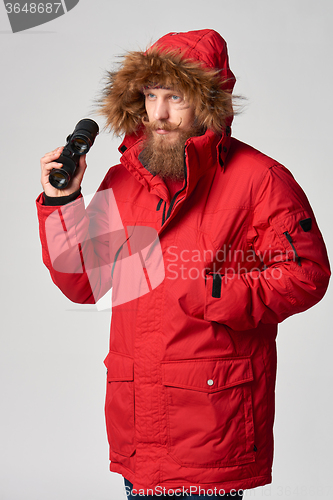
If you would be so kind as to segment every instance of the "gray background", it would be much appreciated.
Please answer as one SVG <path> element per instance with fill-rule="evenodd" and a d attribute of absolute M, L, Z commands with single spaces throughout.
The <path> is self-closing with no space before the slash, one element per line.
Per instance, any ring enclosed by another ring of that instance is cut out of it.
<path fill-rule="evenodd" d="M 108 451 L 103 413 L 105 382 L 104 358 L 108 349 L 109 311 L 95 306 L 79 306 L 68 301 L 54 285 L 42 263 L 34 201 L 41 189 L 39 178 L 39 157 L 61 144 L 79 119 L 91 115 L 93 101 L 101 87 L 104 69 L 110 68 L 125 50 L 141 49 L 167 32 L 209 28 L 218 30 L 228 42 L 231 66 L 238 80 L 235 92 L 248 97 L 243 112 L 234 122 L 233 134 L 283 163 L 291 170 L 308 195 L 329 249 L 332 245 L 332 68 L 332 1 L 278 0 L 216 0 L 122 1 L 83 0 L 69 13 L 49 23 L 25 32 L 12 34 L 4 7 L 0 4 L 1 100 L 1 297 L 0 402 L 0 500 L 102 500 L 123 498 L 121 477 L 108 471 Z M 277 383 L 276 440 L 273 485 L 246 492 L 245 498 L 330 499 L 332 460 L 332 377 L 331 362 L 332 340 L 332 293 L 331 289 L 322 302 L 309 311 L 286 320 L 280 327 L 278 342 L 279 365 Z M 118 162 L 118 139 L 102 133 L 90 153 L 83 188 L 86 194 L 93 193 L 109 167 Z"/>

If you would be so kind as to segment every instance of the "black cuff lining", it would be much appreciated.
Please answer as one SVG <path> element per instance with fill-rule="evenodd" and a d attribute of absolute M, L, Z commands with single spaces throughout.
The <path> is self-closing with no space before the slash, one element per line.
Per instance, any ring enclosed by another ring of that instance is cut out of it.
<path fill-rule="evenodd" d="M 55 197 L 51 197 L 46 195 L 45 192 L 43 193 L 44 199 L 44 205 L 49 206 L 58 206 L 67 204 L 75 200 L 81 193 L 81 186 L 78 190 L 71 194 L 67 196 Z"/>

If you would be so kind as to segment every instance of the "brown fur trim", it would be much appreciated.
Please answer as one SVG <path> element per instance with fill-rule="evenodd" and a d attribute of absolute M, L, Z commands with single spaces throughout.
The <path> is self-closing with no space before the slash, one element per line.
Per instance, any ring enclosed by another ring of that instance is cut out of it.
<path fill-rule="evenodd" d="M 118 135 L 135 133 L 139 128 L 142 122 L 142 117 L 146 116 L 144 100 L 143 87 L 159 85 L 181 91 L 189 102 L 194 106 L 198 125 L 206 129 L 211 129 L 216 132 L 220 132 L 225 127 L 227 119 L 233 116 L 232 98 L 231 93 L 223 90 L 223 83 L 220 78 L 219 70 L 205 68 L 198 62 L 182 58 L 178 51 L 162 51 L 154 47 L 145 52 L 129 52 L 124 58 L 123 64 L 117 72 L 108 72 L 106 85 L 99 103 L 99 114 L 106 116 L 106 127 Z"/>

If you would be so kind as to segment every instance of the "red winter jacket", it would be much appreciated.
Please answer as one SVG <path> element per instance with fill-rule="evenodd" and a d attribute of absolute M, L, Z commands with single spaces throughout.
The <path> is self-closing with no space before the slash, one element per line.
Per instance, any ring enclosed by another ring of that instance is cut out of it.
<path fill-rule="evenodd" d="M 288 170 L 277 162 L 230 136 L 230 126 L 220 136 L 209 130 L 202 136 L 190 138 L 185 147 L 186 174 L 183 188 L 171 199 L 163 181 L 146 170 L 138 159 L 142 139 L 140 135 L 126 137 L 121 147 L 121 163 L 110 169 L 93 201 L 86 210 L 82 198 L 62 207 L 45 207 L 42 194 L 37 201 L 44 261 L 54 281 L 68 298 L 76 302 L 94 304 L 113 284 L 113 305 L 109 355 L 105 361 L 107 368 L 106 421 L 110 448 L 111 470 L 123 474 L 138 489 L 165 487 L 245 489 L 270 483 L 273 450 L 274 390 L 275 385 L 277 324 L 289 316 L 307 309 L 322 299 L 327 287 L 330 272 L 324 243 L 307 198 Z"/>

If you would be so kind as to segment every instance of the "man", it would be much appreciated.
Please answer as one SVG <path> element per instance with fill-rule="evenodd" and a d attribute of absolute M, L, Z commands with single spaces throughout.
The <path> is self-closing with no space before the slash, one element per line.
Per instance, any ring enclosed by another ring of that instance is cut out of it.
<path fill-rule="evenodd" d="M 110 169 L 92 203 L 85 209 L 79 190 L 86 165 L 83 158 L 71 185 L 64 191 L 57 191 L 47 181 L 62 148 L 45 155 L 41 162 L 44 193 L 37 200 L 44 260 L 54 281 L 72 301 L 92 304 L 113 285 L 113 307 L 109 355 L 105 361 L 107 368 L 106 420 L 110 447 L 111 470 L 123 475 L 128 486 L 138 493 L 183 492 L 210 497 L 267 484 L 271 481 L 277 324 L 293 314 L 306 310 L 322 298 L 327 288 L 330 272 L 324 243 L 307 198 L 288 170 L 274 160 L 231 137 L 233 75 L 229 68 L 226 43 L 214 30 L 167 34 L 144 53 L 127 53 L 119 70 L 111 74 L 102 99 L 101 109 L 111 130 L 125 136 L 119 149 L 122 154 L 121 163 Z"/>

